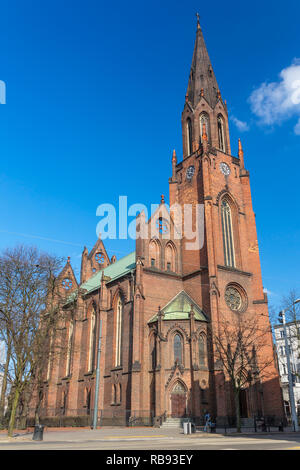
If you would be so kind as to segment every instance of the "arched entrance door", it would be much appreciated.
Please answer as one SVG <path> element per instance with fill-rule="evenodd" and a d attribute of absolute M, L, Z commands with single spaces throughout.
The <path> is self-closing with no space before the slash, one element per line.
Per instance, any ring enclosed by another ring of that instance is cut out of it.
<path fill-rule="evenodd" d="M 171 416 L 174 417 L 184 417 L 186 414 L 186 391 L 183 385 L 179 382 L 177 382 L 174 387 L 171 393 Z"/>
<path fill-rule="evenodd" d="M 240 413 L 241 418 L 245 418 L 249 417 L 248 406 L 247 392 L 245 389 L 241 389 L 239 395 Z"/>

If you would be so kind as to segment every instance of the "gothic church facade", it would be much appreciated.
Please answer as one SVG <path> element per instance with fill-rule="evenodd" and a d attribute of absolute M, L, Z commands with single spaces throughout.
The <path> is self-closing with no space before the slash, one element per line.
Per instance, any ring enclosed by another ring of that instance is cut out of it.
<path fill-rule="evenodd" d="M 80 284 L 76 279 L 69 259 L 59 278 L 62 288 L 70 294 L 63 308 L 66 314 L 66 321 L 59 340 L 68 345 L 68 353 L 49 365 L 44 385 L 43 414 L 47 416 L 91 416 L 94 409 L 98 342 L 101 322 L 101 345 L 99 395 L 98 408 L 102 424 L 150 424 L 161 423 L 165 417 L 191 417 L 195 420 L 200 419 L 207 410 L 220 421 L 235 415 L 234 398 L 223 367 L 217 359 L 212 338 L 220 324 L 220 319 L 224 314 L 228 318 L 248 312 L 263 326 L 269 326 L 267 298 L 263 290 L 254 211 L 252 207 L 249 174 L 244 164 L 243 151 L 240 140 L 238 158 L 231 154 L 227 107 L 222 98 L 206 47 L 201 27 L 198 20 L 194 51 L 182 116 L 183 159 L 178 163 L 175 150 L 172 157 L 172 172 L 169 181 L 169 205 L 190 204 L 194 209 L 198 204 L 204 207 L 204 243 L 200 248 L 187 249 L 188 239 L 177 237 L 174 217 L 168 217 L 163 197 L 156 213 L 147 222 L 142 212 L 137 220 L 137 229 L 142 226 L 149 236 L 136 239 L 136 251 L 119 260 L 109 258 L 101 238 L 90 252 L 85 248 L 82 255 Z M 271 333 L 267 333 L 264 354 L 269 361 L 267 377 L 249 377 L 249 383 L 241 392 L 241 414 L 246 418 L 262 415 L 282 416 L 282 402 L 277 370 L 275 366 Z M 150 226 L 158 228 L 156 236 L 151 235 Z"/>

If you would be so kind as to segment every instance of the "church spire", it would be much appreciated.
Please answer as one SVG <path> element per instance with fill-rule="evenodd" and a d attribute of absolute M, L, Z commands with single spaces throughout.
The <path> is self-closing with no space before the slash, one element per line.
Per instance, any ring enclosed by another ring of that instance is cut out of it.
<path fill-rule="evenodd" d="M 219 98 L 218 96 L 219 88 L 217 82 L 210 60 L 204 39 L 199 19 L 199 15 L 197 13 L 197 25 L 196 38 L 190 73 L 186 97 L 192 105 L 194 109 L 200 100 L 201 95 L 205 97 L 211 107 L 214 108 Z"/>

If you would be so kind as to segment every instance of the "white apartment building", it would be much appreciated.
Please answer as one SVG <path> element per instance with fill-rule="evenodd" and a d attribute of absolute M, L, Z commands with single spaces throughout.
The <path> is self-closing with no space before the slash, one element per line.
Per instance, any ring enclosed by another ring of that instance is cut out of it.
<path fill-rule="evenodd" d="M 295 323 L 293 322 L 286 323 L 286 327 L 290 359 L 291 369 L 293 376 L 293 389 L 297 414 L 300 418 L 300 320 Z M 286 416 L 289 418 L 291 414 L 291 410 L 289 398 L 288 377 L 287 358 L 284 335 L 284 328 L 282 324 L 274 325 L 275 340 L 281 384 L 283 395 L 284 404 Z"/>

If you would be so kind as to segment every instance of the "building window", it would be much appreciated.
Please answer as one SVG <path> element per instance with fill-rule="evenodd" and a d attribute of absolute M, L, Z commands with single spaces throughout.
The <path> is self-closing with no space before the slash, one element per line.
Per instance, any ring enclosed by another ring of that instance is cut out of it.
<path fill-rule="evenodd" d="M 175 272 L 176 270 L 176 261 L 175 263 L 176 256 L 176 252 L 174 247 L 172 243 L 168 242 L 168 243 L 165 249 L 165 263 L 167 271 L 171 271 Z"/>
<path fill-rule="evenodd" d="M 222 231 L 223 237 L 224 257 L 225 265 L 231 267 L 235 267 L 234 243 L 233 237 L 232 216 L 232 212 L 228 200 L 224 199 L 221 205 L 221 209 Z"/>
<path fill-rule="evenodd" d="M 117 388 L 116 384 L 113 384 L 112 389 L 112 404 L 116 404 L 117 402 Z"/>
<path fill-rule="evenodd" d="M 284 403 L 285 413 L 287 417 L 290 417 L 291 415 L 289 402 L 288 401 L 284 401 Z"/>
<path fill-rule="evenodd" d="M 176 361 L 180 364 L 184 363 L 183 362 L 182 351 L 182 339 L 180 335 L 178 334 L 177 333 L 174 337 L 174 362 L 176 362 Z"/>
<path fill-rule="evenodd" d="M 205 361 L 206 357 L 205 350 L 205 341 L 203 336 L 201 335 L 199 338 L 198 342 L 199 350 L 199 365 L 201 366 L 205 366 Z"/>
<path fill-rule="evenodd" d="M 71 357 L 72 351 L 73 335 L 73 331 L 74 327 L 73 322 L 70 322 L 69 329 L 68 340 L 67 349 L 66 368 L 66 373 L 65 371 L 66 376 L 69 376 L 71 371 Z"/>
<path fill-rule="evenodd" d="M 156 226 L 159 233 L 162 234 L 167 234 L 169 231 L 169 224 L 167 220 L 161 217 L 159 217 L 156 222 Z"/>
<path fill-rule="evenodd" d="M 48 361 L 47 372 L 46 380 L 48 381 L 50 380 L 51 372 L 52 355 L 53 337 L 54 335 L 53 330 L 50 334 L 49 351 Z"/>
<path fill-rule="evenodd" d="M 156 366 L 156 337 L 154 334 L 151 336 L 150 345 L 150 366 L 151 370 L 155 370 Z"/>
<path fill-rule="evenodd" d="M 159 243 L 156 239 L 152 239 L 149 244 L 149 258 L 150 264 L 152 267 L 156 267 L 159 268 L 160 266 L 160 252 L 161 252 Z"/>
<path fill-rule="evenodd" d="M 205 124 L 206 132 L 208 140 L 209 142 L 210 140 L 210 135 L 209 122 L 209 118 L 207 114 L 206 113 L 202 113 L 200 116 L 200 140 L 202 143 L 203 128 L 203 124 Z"/>
<path fill-rule="evenodd" d="M 192 152 L 192 125 L 191 120 L 189 117 L 187 120 L 187 155 L 190 155 Z"/>
<path fill-rule="evenodd" d="M 119 298 L 117 305 L 116 326 L 116 332 L 115 336 L 116 340 L 115 361 L 115 365 L 116 367 L 121 365 L 121 356 L 122 336 L 122 330 L 123 310 L 123 303 L 121 298 Z"/>
<path fill-rule="evenodd" d="M 91 316 L 90 324 L 90 328 L 89 349 L 89 355 L 88 370 L 90 371 L 94 370 L 95 362 L 95 352 L 96 332 L 96 317 L 94 311 Z"/>
<path fill-rule="evenodd" d="M 222 117 L 220 116 L 218 116 L 218 137 L 219 149 L 224 152 L 226 151 L 225 146 L 225 138 L 224 125 L 224 121 Z"/>
<path fill-rule="evenodd" d="M 122 387 L 120 383 L 119 385 L 119 401 L 120 405 L 122 401 Z"/>
<path fill-rule="evenodd" d="M 90 415 L 91 409 L 91 390 L 86 388 L 86 406 L 87 414 Z"/>

